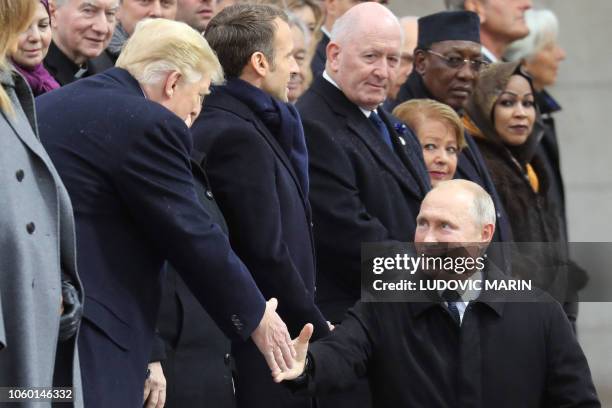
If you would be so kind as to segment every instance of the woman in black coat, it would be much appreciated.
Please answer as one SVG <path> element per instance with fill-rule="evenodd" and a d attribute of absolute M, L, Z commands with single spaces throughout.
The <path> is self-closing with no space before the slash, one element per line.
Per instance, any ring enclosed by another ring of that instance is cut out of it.
<path fill-rule="evenodd" d="M 504 63 L 494 65 L 481 74 L 480 82 L 471 100 L 464 120 L 466 127 L 475 137 L 492 177 L 511 224 L 516 249 L 513 254 L 513 274 L 532 279 L 534 284 L 548 291 L 562 303 L 570 321 L 575 322 L 577 311 L 575 300 L 577 291 L 586 284 L 586 277 L 569 261 L 562 230 L 562 208 L 558 202 L 550 199 L 551 176 L 539 146 L 544 132 L 535 103 L 535 93 L 530 77 L 523 72 L 519 63 Z"/>

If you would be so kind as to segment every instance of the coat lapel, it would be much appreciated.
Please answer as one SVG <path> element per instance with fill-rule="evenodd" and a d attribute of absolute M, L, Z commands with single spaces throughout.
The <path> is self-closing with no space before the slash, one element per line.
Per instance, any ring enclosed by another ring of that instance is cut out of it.
<path fill-rule="evenodd" d="M 370 151 L 382 167 L 386 168 L 397 180 L 399 184 L 403 186 L 416 197 L 422 198 L 427 190 L 422 188 L 418 177 L 408 169 L 412 165 L 405 156 L 407 162 L 403 162 L 399 156 L 393 152 L 383 140 L 374 126 L 365 116 L 358 107 L 347 99 L 342 92 L 322 77 L 312 86 L 318 88 L 320 94 L 326 99 L 330 101 L 330 106 L 336 114 L 346 118 L 348 128 Z M 388 119 L 384 113 L 380 116 L 387 126 L 393 143 L 398 151 L 401 143 L 399 137 L 389 124 Z"/>
<path fill-rule="evenodd" d="M 305 209 L 310 218 L 310 208 L 308 200 L 302 189 L 297 176 L 285 152 L 271 133 L 261 120 L 255 116 L 251 110 L 241 101 L 228 94 L 221 94 L 220 91 L 215 102 L 210 102 L 210 106 L 215 106 L 221 109 L 230 111 L 242 117 L 252 123 L 257 130 L 270 146 L 291 176 L 298 191 Z"/>

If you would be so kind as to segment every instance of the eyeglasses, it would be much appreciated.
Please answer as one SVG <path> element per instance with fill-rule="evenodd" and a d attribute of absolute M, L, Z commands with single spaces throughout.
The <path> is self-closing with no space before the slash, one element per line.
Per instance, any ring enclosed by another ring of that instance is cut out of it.
<path fill-rule="evenodd" d="M 479 59 L 465 59 L 458 57 L 448 57 L 438 53 L 431 50 L 427 50 L 425 51 L 440 58 L 445 61 L 446 65 L 450 68 L 455 69 L 462 69 L 468 62 L 472 71 L 476 72 L 480 72 L 484 68 L 489 65 L 485 60 Z"/>

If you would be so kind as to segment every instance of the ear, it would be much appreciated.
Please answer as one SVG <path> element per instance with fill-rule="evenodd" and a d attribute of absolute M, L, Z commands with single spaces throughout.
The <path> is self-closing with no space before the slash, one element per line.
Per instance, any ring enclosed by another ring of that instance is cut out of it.
<path fill-rule="evenodd" d="M 53 1 L 49 1 L 48 6 L 49 4 L 50 23 L 53 30 L 55 30 L 58 28 L 57 25 L 57 20 L 56 15 L 58 7 L 57 8 L 56 2 L 52 0 Z"/>
<path fill-rule="evenodd" d="M 413 65 L 416 72 L 422 76 L 424 76 L 427 69 L 428 62 L 426 52 L 422 50 L 416 50 L 414 54 L 414 61 Z"/>
<path fill-rule="evenodd" d="M 481 0 L 465 0 L 464 6 L 466 10 L 474 12 L 479 16 L 481 24 L 485 22 L 485 15 L 484 6 Z"/>
<path fill-rule="evenodd" d="M 486 224 L 485 226 L 484 224 L 481 234 L 481 238 L 483 243 L 488 243 L 492 240 L 495 229 L 495 224 Z"/>
<path fill-rule="evenodd" d="M 163 86 L 163 92 L 162 92 L 164 99 L 171 99 L 174 97 L 176 89 L 178 83 L 182 77 L 182 74 L 177 71 L 173 71 L 167 76 Z"/>
<path fill-rule="evenodd" d="M 256 52 L 251 55 L 249 62 L 250 66 L 257 75 L 262 78 L 266 76 L 269 71 L 269 63 L 265 55 L 261 52 Z"/>
<path fill-rule="evenodd" d="M 326 66 L 329 66 L 332 72 L 337 72 L 339 68 L 339 63 L 341 48 L 337 43 L 331 41 L 326 48 L 327 62 Z"/>

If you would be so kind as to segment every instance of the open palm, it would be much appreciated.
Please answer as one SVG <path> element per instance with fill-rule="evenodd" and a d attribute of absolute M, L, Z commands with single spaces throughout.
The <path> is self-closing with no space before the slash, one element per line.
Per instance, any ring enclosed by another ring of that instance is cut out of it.
<path fill-rule="evenodd" d="M 273 376 L 274 382 L 279 383 L 285 380 L 292 380 L 298 377 L 303 373 L 305 366 L 305 362 L 307 354 L 309 341 L 313 333 L 314 328 L 312 324 L 308 323 L 303 328 L 297 338 L 292 341 L 297 355 L 294 360 L 292 368 L 279 373 Z"/>

